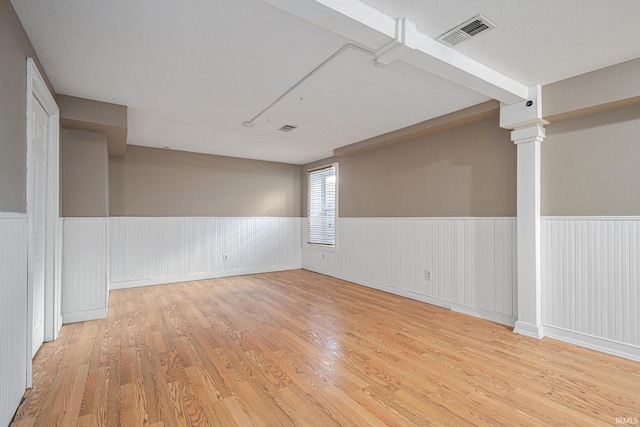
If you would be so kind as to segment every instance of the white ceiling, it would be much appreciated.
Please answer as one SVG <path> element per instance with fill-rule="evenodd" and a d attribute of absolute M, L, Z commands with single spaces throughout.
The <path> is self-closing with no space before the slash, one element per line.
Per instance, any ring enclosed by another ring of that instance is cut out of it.
<path fill-rule="evenodd" d="M 457 46 L 456 50 L 492 68 L 529 86 L 537 84 L 543 85 L 640 57 L 640 1 L 633 0 L 410 0 L 362 0 L 366 3 L 392 16 L 405 17 L 415 21 L 419 30 L 432 38 L 436 38 L 451 28 L 480 13 L 497 27 Z"/>
<path fill-rule="evenodd" d="M 375 51 L 393 39 L 351 19 L 315 13 L 313 0 L 135 0 L 11 0 L 57 93 L 129 106 L 129 144 L 300 164 L 330 156 L 334 149 L 486 101 L 488 96 L 398 60 L 385 68 L 375 68 L 373 56 L 351 48 L 344 51 L 255 120 L 253 129 L 241 125 L 254 117 L 344 45 L 353 41 Z M 457 46 L 457 52 L 525 85 L 545 84 L 640 56 L 640 0 L 538 0 L 534 1 L 484 0 L 342 0 L 361 8 L 370 5 L 392 17 L 405 17 L 416 22 L 417 30 L 432 38 L 480 13 L 498 27 Z M 285 124 L 297 125 L 289 134 L 276 130 Z M 285 11 L 308 6 L 314 7 L 294 15 Z"/>

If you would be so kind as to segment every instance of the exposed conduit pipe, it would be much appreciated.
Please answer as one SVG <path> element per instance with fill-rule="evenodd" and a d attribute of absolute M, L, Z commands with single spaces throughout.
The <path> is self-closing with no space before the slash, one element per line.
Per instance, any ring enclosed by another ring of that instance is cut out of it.
<path fill-rule="evenodd" d="M 243 126 L 251 128 L 255 125 L 254 121 L 285 97 L 296 88 L 308 79 L 314 74 L 331 62 L 342 53 L 348 49 L 353 49 L 372 56 L 376 56 L 375 52 L 351 43 L 347 43 L 305 76 L 291 87 L 279 97 L 264 109 L 252 118 L 251 120 L 242 122 Z"/>

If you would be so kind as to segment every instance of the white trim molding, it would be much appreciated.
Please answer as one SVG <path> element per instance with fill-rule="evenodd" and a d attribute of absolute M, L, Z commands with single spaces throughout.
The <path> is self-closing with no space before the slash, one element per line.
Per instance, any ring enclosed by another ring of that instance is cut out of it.
<path fill-rule="evenodd" d="M 311 264 L 307 264 L 303 263 L 302 268 L 311 271 L 333 277 L 363 286 L 411 299 L 457 312 L 512 327 L 515 325 L 515 316 L 514 316 L 454 302 L 436 297 L 402 289 L 373 280 L 369 280 L 316 266 Z"/>
<path fill-rule="evenodd" d="M 533 338 L 540 339 L 544 337 L 544 327 L 541 325 L 529 323 L 522 321 L 515 322 L 514 332 L 523 335 Z"/>
<path fill-rule="evenodd" d="M 27 85 L 26 99 L 27 111 L 27 126 L 26 131 L 27 141 L 27 184 L 26 191 L 28 226 L 28 263 L 27 272 L 28 280 L 27 293 L 28 297 L 27 360 L 27 385 L 31 387 L 31 369 L 33 318 L 33 235 L 32 213 L 33 205 L 33 191 L 34 185 L 32 176 L 33 149 L 32 145 L 33 121 L 33 109 L 32 100 L 34 96 L 42 106 L 48 117 L 47 124 L 47 163 L 45 247 L 45 278 L 44 301 L 44 341 L 53 341 L 61 327 L 59 320 L 61 316 L 61 294 L 59 281 L 61 262 L 60 244 L 58 240 L 61 234 L 59 216 L 59 110 L 54 98 L 47 86 L 33 59 L 28 57 L 26 63 Z"/>
<path fill-rule="evenodd" d="M 544 325 L 545 336 L 593 350 L 638 362 L 640 362 L 640 346 L 636 346 L 591 335 L 549 325 Z"/>
<path fill-rule="evenodd" d="M 62 319 L 65 324 L 71 323 L 82 322 L 91 320 L 102 319 L 107 318 L 108 314 L 108 308 L 103 308 L 99 309 L 79 311 L 69 313 L 65 313 L 62 315 Z"/>
<path fill-rule="evenodd" d="M 28 217 L 26 213 L 3 212 L 0 212 L 0 219 L 27 219 Z"/>
<path fill-rule="evenodd" d="M 301 265 L 298 263 L 278 265 L 260 268 L 244 268 L 227 270 L 215 271 L 197 274 L 190 274 L 170 276 L 165 276 L 147 279 L 131 280 L 110 283 L 109 288 L 111 290 L 127 289 L 140 287 L 160 285 L 164 284 L 204 280 L 245 275 L 300 269 Z"/>

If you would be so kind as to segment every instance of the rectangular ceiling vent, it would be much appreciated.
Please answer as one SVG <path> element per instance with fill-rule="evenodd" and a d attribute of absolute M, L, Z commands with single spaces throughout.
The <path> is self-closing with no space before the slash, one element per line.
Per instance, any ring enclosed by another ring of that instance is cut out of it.
<path fill-rule="evenodd" d="M 277 130 L 285 132 L 289 132 L 297 128 L 297 126 L 289 125 L 285 125 L 280 128 Z"/>
<path fill-rule="evenodd" d="M 436 40 L 448 46 L 452 47 L 477 35 L 485 31 L 495 28 L 495 25 L 493 24 L 481 15 L 478 15 L 450 30 L 438 37 Z"/>

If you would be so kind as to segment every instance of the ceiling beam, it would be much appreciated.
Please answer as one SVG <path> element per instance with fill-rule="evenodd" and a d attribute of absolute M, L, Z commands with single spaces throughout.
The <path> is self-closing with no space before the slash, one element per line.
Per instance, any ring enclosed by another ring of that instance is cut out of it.
<path fill-rule="evenodd" d="M 506 104 L 510 104 L 526 100 L 529 90 L 527 86 L 476 61 L 459 52 L 440 43 L 418 31 L 416 51 L 420 53 L 413 55 L 404 60 L 412 65 Z"/>
<path fill-rule="evenodd" d="M 282 10 L 349 39 L 355 43 L 374 51 L 379 49 L 395 39 L 396 25 L 396 20 L 392 17 L 381 12 L 374 8 L 359 1 L 347 0 L 261 0 L 264 2 Z"/>
<path fill-rule="evenodd" d="M 261 0 L 282 10 L 347 38 L 357 44 L 374 51 L 378 52 L 376 65 L 383 67 L 396 60 L 401 60 L 428 72 L 496 100 L 509 104 L 527 100 L 528 90 L 527 86 L 486 66 L 454 49 L 448 47 L 430 38 L 416 29 L 415 23 L 403 18 L 397 19 L 358 0 Z"/>

